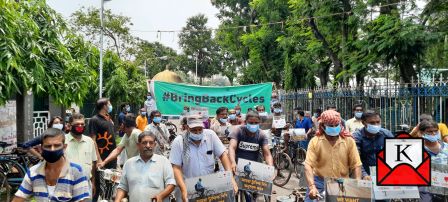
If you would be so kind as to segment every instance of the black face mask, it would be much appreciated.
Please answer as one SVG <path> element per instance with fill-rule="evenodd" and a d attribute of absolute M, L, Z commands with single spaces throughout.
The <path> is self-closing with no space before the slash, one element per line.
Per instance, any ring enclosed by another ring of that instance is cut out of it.
<path fill-rule="evenodd" d="M 62 149 L 51 151 L 43 149 L 42 152 L 42 156 L 46 162 L 53 163 L 57 162 L 64 154 L 64 148 L 60 148 Z"/>

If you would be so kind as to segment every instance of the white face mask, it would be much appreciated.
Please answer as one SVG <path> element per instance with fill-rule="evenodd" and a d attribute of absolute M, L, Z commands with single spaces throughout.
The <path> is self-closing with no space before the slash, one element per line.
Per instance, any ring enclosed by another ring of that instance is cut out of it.
<path fill-rule="evenodd" d="M 54 124 L 53 123 L 52 128 L 54 128 L 62 130 L 63 128 L 63 124 L 59 123 L 58 124 Z"/>

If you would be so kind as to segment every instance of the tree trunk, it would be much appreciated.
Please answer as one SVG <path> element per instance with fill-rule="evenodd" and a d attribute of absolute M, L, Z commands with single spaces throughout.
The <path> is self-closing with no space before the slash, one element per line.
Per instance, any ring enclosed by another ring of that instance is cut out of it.
<path fill-rule="evenodd" d="M 309 23 L 308 23 L 312 30 L 315 37 L 320 41 L 321 41 L 324 48 L 325 49 L 328 56 L 332 62 L 334 66 L 335 73 L 334 74 L 335 76 L 342 71 L 342 63 L 340 59 L 339 59 L 337 55 L 331 48 L 326 39 L 320 32 L 315 22 L 314 18 L 312 14 L 309 14 Z"/>
<path fill-rule="evenodd" d="M 21 90 L 22 94 L 17 94 L 16 97 L 16 121 L 17 133 L 16 131 L 17 137 L 17 141 L 18 143 L 22 143 L 33 138 L 33 112 L 34 110 L 33 95 L 28 95 L 26 90 Z"/>

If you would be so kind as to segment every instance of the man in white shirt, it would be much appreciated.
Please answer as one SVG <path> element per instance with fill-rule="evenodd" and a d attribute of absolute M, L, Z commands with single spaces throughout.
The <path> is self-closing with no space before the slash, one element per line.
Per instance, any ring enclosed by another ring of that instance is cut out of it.
<path fill-rule="evenodd" d="M 157 154 L 162 154 L 166 150 L 169 145 L 169 138 L 170 134 L 168 129 L 165 124 L 161 123 L 162 119 L 161 113 L 157 110 L 151 111 L 150 118 L 152 121 L 150 124 L 145 127 L 144 131 L 149 131 L 153 133 L 156 137 L 156 140 L 157 146 L 155 150 L 156 155 Z"/>
<path fill-rule="evenodd" d="M 156 145 L 156 140 L 155 135 L 148 131 L 145 131 L 138 136 L 138 145 L 139 155 L 131 158 L 125 163 L 121 179 L 117 189 L 117 194 L 114 202 L 120 202 L 127 194 L 129 197 L 129 201 L 134 202 L 145 202 L 154 200 L 157 202 L 168 202 L 169 198 L 168 197 L 175 188 L 176 182 L 174 178 L 173 171 L 170 161 L 165 157 L 160 155 L 154 154 L 154 149 Z"/>

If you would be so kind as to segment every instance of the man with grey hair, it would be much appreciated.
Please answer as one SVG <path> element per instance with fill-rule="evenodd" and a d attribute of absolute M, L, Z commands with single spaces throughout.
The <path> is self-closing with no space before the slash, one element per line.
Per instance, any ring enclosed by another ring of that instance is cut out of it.
<path fill-rule="evenodd" d="M 87 176 L 84 175 L 81 166 L 77 164 L 69 162 L 64 155 L 64 152 L 67 146 L 65 143 L 65 136 L 60 129 L 52 128 L 48 128 L 44 133 L 42 137 L 42 156 L 44 160 L 36 165 L 32 166 L 26 174 L 19 188 L 14 197 L 13 202 L 23 202 L 33 197 L 37 201 L 60 201 L 64 200 L 77 201 L 84 201 L 87 199 L 91 198 Z"/>
<path fill-rule="evenodd" d="M 187 189 L 184 179 L 212 174 L 215 170 L 215 158 L 218 157 L 226 171 L 231 171 L 231 164 L 225 148 L 215 132 L 208 129 L 204 129 L 203 121 L 203 117 L 199 115 L 191 115 L 187 117 L 187 130 L 184 135 L 176 137 L 172 144 L 172 148 L 170 154 L 170 160 L 173 166 L 174 175 L 179 188 L 176 192 L 176 200 L 187 202 Z M 237 192 L 237 186 L 234 180 L 232 180 L 234 187 L 234 191 Z"/>
<path fill-rule="evenodd" d="M 169 160 L 165 157 L 154 153 L 154 149 L 156 145 L 156 137 L 151 131 L 144 131 L 138 135 L 138 145 L 139 155 L 131 158 L 124 164 L 123 172 L 117 190 L 117 194 L 115 200 L 116 202 L 120 202 L 127 195 L 129 195 L 129 201 L 136 202 L 143 202 L 155 200 L 158 202 L 168 202 L 169 198 L 168 197 L 174 189 L 176 184 L 173 174 L 173 171 Z"/>

